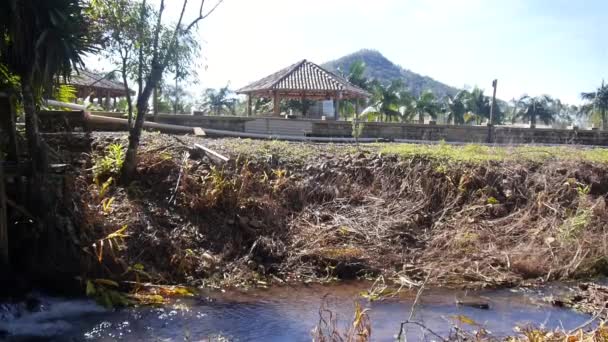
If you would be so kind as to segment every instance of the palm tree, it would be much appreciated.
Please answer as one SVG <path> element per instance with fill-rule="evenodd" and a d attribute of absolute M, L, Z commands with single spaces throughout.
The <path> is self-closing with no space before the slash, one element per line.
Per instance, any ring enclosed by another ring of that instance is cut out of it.
<path fill-rule="evenodd" d="M 414 109 L 416 99 L 408 90 L 404 90 L 399 93 L 400 105 L 401 118 L 402 122 L 412 122 L 416 113 Z"/>
<path fill-rule="evenodd" d="M 440 107 L 433 93 L 429 91 L 424 91 L 419 97 L 413 101 L 412 107 L 412 111 L 418 116 L 418 120 L 420 124 L 424 124 L 424 120 L 426 115 L 427 115 L 434 119 L 437 117 L 437 113 L 440 111 Z"/>
<path fill-rule="evenodd" d="M 365 90 L 369 89 L 369 80 L 364 76 L 366 67 L 366 63 L 361 60 L 359 60 L 352 63 L 349 67 L 349 71 L 347 75 L 343 75 L 350 83 L 360 88 Z"/>
<path fill-rule="evenodd" d="M 89 25 L 86 21 L 80 0 L 3 0 L 0 5 L 0 64 L 4 64 L 10 71 L 19 77 L 26 127 L 26 134 L 33 173 L 32 189 L 41 186 L 43 177 L 47 164 L 45 149 L 38 130 L 38 115 L 35 100 L 51 87 L 56 76 L 68 78 L 73 70 L 83 65 L 81 55 L 94 50 L 88 36 Z"/>
<path fill-rule="evenodd" d="M 473 115 L 477 124 L 481 124 L 484 119 L 489 119 L 490 113 L 491 103 L 491 99 L 485 95 L 483 90 L 476 87 L 469 93 L 465 103 L 469 113 Z"/>
<path fill-rule="evenodd" d="M 234 111 L 232 109 L 234 103 L 234 99 L 227 97 L 232 92 L 228 89 L 228 85 L 218 90 L 214 89 L 207 89 L 204 94 L 202 103 L 200 104 L 202 111 L 210 112 L 218 116 L 222 113 L 230 112 Z"/>
<path fill-rule="evenodd" d="M 372 81 L 372 87 L 373 91 L 372 102 L 376 112 L 380 114 L 381 122 L 383 116 L 386 121 L 391 121 L 400 117 L 401 115 L 400 109 L 403 101 L 401 100 L 400 96 L 404 91 L 403 83 L 398 79 L 393 81 L 388 85 L 386 86 L 377 81 Z"/>
<path fill-rule="evenodd" d="M 608 87 L 603 80 L 601 85 L 595 92 L 581 93 L 581 98 L 589 103 L 583 105 L 581 109 L 581 113 L 589 114 L 593 114 L 595 112 L 599 112 L 601 118 L 602 124 L 602 130 L 608 130 L 608 121 L 606 117 L 608 110 Z"/>
<path fill-rule="evenodd" d="M 372 86 L 371 82 L 369 80 L 365 75 L 366 64 L 362 60 L 358 60 L 351 63 L 349 67 L 348 73 L 343 72 L 339 67 L 338 71 L 341 76 L 348 80 L 348 82 L 364 90 L 370 90 Z M 365 105 L 365 99 L 354 99 L 352 100 L 346 100 L 340 107 L 341 114 L 345 117 L 353 113 L 357 116 L 360 108 Z"/>
<path fill-rule="evenodd" d="M 557 114 L 556 110 L 555 101 L 550 96 L 546 95 L 535 97 L 524 95 L 517 102 L 518 111 L 516 113 L 516 117 L 530 122 L 530 128 L 535 128 L 536 126 L 537 119 L 539 119 L 546 124 L 553 122 Z"/>
<path fill-rule="evenodd" d="M 464 116 L 467 111 L 466 104 L 467 99 L 470 95 L 469 91 L 463 90 L 452 96 L 448 95 L 445 99 L 444 107 L 444 111 L 447 116 L 447 121 L 457 125 L 461 125 L 465 123 L 465 119 Z"/>

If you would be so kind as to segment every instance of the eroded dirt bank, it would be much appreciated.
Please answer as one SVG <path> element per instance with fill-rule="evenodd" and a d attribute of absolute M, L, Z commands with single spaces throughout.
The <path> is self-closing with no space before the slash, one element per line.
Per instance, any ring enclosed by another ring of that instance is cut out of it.
<path fill-rule="evenodd" d="M 260 284 L 379 277 L 405 285 L 418 284 L 429 275 L 432 284 L 472 287 L 503 286 L 600 275 L 608 272 L 608 213 L 605 202 L 608 191 L 608 167 L 605 161 L 571 150 L 567 155 L 561 150 L 494 150 L 474 146 L 461 148 L 436 147 L 442 153 L 430 153 L 426 148 L 400 150 L 394 146 L 376 145 L 351 146 L 328 144 L 308 144 L 228 139 L 205 139 L 148 134 L 143 137 L 137 181 L 126 187 L 117 185 L 114 155 L 120 153 L 120 144 L 126 144 L 126 136 L 115 134 L 96 134 L 91 139 L 91 153 L 69 153 L 70 145 L 55 145 L 77 167 L 69 186 L 73 204 L 68 208 L 74 220 L 82 254 L 81 263 L 83 277 L 158 283 L 179 283 L 200 286 Z M 191 146 L 197 142 L 230 157 L 230 162 L 219 164 Z M 507 156 L 502 158 L 476 158 L 481 154 Z M 595 157 L 606 151 L 595 151 Z"/>

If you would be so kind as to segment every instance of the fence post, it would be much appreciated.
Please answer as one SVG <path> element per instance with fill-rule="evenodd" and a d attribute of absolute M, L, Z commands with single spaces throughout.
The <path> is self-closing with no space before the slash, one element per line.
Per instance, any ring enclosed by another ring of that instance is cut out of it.
<path fill-rule="evenodd" d="M 488 143 L 493 143 L 494 141 L 493 133 L 494 117 L 494 112 L 496 99 L 497 83 L 497 79 L 494 79 L 492 83 L 493 91 L 493 95 L 490 110 L 490 116 L 488 126 Z"/>

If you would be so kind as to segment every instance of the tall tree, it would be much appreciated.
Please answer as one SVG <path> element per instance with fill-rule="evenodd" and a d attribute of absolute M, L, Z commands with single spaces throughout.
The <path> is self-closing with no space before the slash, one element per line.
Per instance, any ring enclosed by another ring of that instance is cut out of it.
<path fill-rule="evenodd" d="M 376 112 L 380 115 L 380 120 L 389 121 L 397 120 L 401 115 L 400 109 L 402 102 L 399 95 L 405 90 L 401 80 L 396 79 L 386 86 L 377 81 L 372 81 L 371 85 L 372 91 L 372 107 L 374 107 Z"/>
<path fill-rule="evenodd" d="M 352 84 L 364 90 L 369 91 L 373 89 L 373 85 L 365 75 L 366 65 L 363 60 L 358 60 L 351 63 L 347 73 L 338 68 L 338 72 Z M 358 111 L 365 106 L 366 100 L 364 99 L 345 100 L 340 109 L 344 116 L 354 113 L 354 116 L 358 116 L 359 112 Z"/>
<path fill-rule="evenodd" d="M 445 99 L 444 104 L 443 110 L 447 117 L 447 121 L 457 125 L 461 125 L 465 123 L 465 119 L 464 117 L 467 110 L 466 104 L 467 98 L 471 95 L 467 90 L 462 90 L 453 96 L 448 95 Z"/>
<path fill-rule="evenodd" d="M 421 93 L 419 97 L 415 99 L 412 108 L 413 112 L 418 116 L 418 120 L 420 124 L 424 124 L 425 117 L 428 116 L 434 119 L 437 117 L 437 113 L 440 111 L 440 107 L 433 93 L 429 91 L 424 91 L 426 92 Z"/>
<path fill-rule="evenodd" d="M 121 72 L 123 86 L 126 93 L 126 99 L 128 114 L 128 126 L 132 128 L 133 112 L 133 105 L 128 81 L 131 76 L 135 75 L 137 67 L 136 48 L 140 46 L 143 48 L 145 44 L 141 44 L 141 40 L 150 40 L 151 28 L 148 21 L 141 23 L 140 14 L 144 9 L 145 3 L 140 3 L 130 0 L 92 0 L 88 10 L 93 22 L 93 28 L 102 46 L 102 54 L 116 64 Z M 146 6 L 145 13 L 152 13 L 152 7 Z"/>
<path fill-rule="evenodd" d="M 152 38 L 150 45 L 151 57 L 149 63 L 145 63 L 149 70 L 144 71 L 144 63 L 145 59 L 141 47 L 140 50 L 138 72 L 139 89 L 136 108 L 137 108 L 137 115 L 134 126 L 130 131 L 129 138 L 129 143 L 122 171 L 122 182 L 129 182 L 132 178 L 135 172 L 137 163 L 137 153 L 146 113 L 148 112 L 149 102 L 152 92 L 157 86 L 162 77 L 165 70 L 169 65 L 175 52 L 180 38 L 185 36 L 202 20 L 209 16 L 223 1 L 219 0 L 207 13 L 203 12 L 205 0 L 200 0 L 200 5 L 197 17 L 191 21 L 187 26 L 183 22 L 188 0 L 183 0 L 179 18 L 173 30 L 167 34 L 163 34 L 162 18 L 165 8 L 165 0 L 161 0 L 156 17 L 156 22 L 153 27 Z M 141 25 L 151 18 L 146 15 L 146 11 L 141 11 L 139 20 Z"/>
<path fill-rule="evenodd" d="M 587 102 L 587 103 L 581 107 L 581 112 L 589 115 L 598 112 L 601 118 L 602 126 L 602 130 L 608 130 L 608 121 L 607 117 L 608 109 L 608 87 L 603 80 L 601 86 L 597 88 L 595 92 L 587 92 L 581 93 L 581 98 Z"/>
<path fill-rule="evenodd" d="M 536 97 L 532 97 L 525 95 L 518 100 L 517 105 L 518 110 L 515 117 L 521 119 L 530 123 L 530 128 L 536 128 L 537 119 L 546 124 L 549 124 L 555 120 L 557 113 L 554 99 L 547 95 L 544 95 Z"/>
<path fill-rule="evenodd" d="M 231 112 L 234 103 L 234 99 L 229 97 L 231 93 L 227 85 L 225 87 L 218 89 L 209 89 L 205 90 L 202 100 L 199 106 L 202 111 L 212 113 L 219 116 L 223 113 Z"/>

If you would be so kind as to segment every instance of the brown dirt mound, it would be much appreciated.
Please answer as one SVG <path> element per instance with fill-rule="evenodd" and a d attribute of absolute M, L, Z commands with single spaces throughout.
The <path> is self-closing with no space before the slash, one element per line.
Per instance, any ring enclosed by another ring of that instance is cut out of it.
<path fill-rule="evenodd" d="M 129 236 L 102 251 L 104 267 L 96 268 L 96 276 L 132 278 L 134 265 L 150 280 L 176 283 L 233 285 L 274 281 L 320 281 L 337 278 L 372 277 L 380 274 L 403 284 L 419 283 L 430 272 L 434 283 L 443 285 L 490 286 L 510 285 L 536 280 L 545 281 L 606 274 L 608 253 L 606 195 L 608 187 L 608 169 L 602 164 L 558 160 L 489 162 L 470 164 L 436 160 L 423 155 L 405 158 L 379 155 L 371 146 L 359 151 L 347 146 L 289 144 L 289 151 L 265 142 L 222 140 L 204 140 L 205 144 L 232 157 L 226 165 L 218 165 L 190 148 L 195 139 L 149 134 L 144 136 L 136 182 L 125 188 L 114 184 L 100 197 L 103 180 L 95 184 L 91 168 L 110 141 L 98 135 L 88 166 L 73 183 L 86 213 L 79 218 L 94 237 L 82 243 L 84 248 L 126 224 Z M 248 145 L 249 153 L 230 149 L 236 144 Z M 103 209 L 103 198 L 113 198 L 110 208 Z M 188 150 L 191 157 L 183 159 Z"/>

